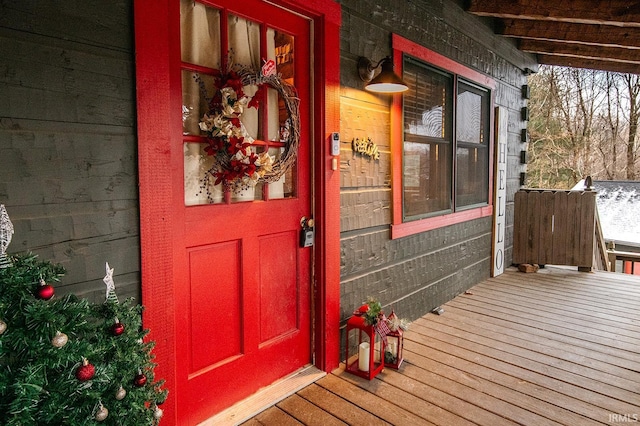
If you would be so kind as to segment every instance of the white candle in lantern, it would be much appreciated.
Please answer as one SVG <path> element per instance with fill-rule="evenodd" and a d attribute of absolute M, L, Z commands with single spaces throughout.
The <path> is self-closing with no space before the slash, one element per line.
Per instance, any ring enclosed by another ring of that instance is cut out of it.
<path fill-rule="evenodd" d="M 394 357 L 397 356 L 397 346 L 396 342 L 389 341 L 386 352 L 390 352 Z"/>
<path fill-rule="evenodd" d="M 363 342 L 359 345 L 358 358 L 358 366 L 359 370 L 367 372 L 369 371 L 370 350 L 370 346 L 368 342 Z"/>

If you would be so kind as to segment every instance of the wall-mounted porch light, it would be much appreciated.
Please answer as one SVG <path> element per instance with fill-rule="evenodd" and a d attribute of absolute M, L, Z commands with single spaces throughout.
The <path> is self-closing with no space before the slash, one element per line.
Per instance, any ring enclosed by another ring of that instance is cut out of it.
<path fill-rule="evenodd" d="M 375 66 L 369 58 L 360 57 L 357 64 L 359 76 L 364 81 L 368 83 L 365 86 L 365 90 L 377 93 L 388 93 L 386 94 L 400 93 L 408 90 L 408 86 L 399 76 L 394 73 L 394 65 L 391 57 L 388 56 L 380 60 Z M 374 70 L 381 66 L 381 71 L 374 79 Z"/>

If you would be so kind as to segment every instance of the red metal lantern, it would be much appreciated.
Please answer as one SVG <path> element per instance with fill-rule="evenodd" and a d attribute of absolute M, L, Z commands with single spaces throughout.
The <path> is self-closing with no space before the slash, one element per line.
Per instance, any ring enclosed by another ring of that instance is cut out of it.
<path fill-rule="evenodd" d="M 354 315 L 347 320 L 346 334 L 345 359 L 346 371 L 369 380 L 372 379 L 384 369 L 384 360 L 383 356 L 385 349 L 385 345 L 383 341 L 373 325 L 368 325 L 363 316 Z"/>
<path fill-rule="evenodd" d="M 399 326 L 400 322 L 394 312 L 392 311 L 387 320 L 389 325 L 390 331 L 386 336 L 387 342 L 385 351 L 384 364 L 387 367 L 398 369 L 402 363 L 403 359 L 403 329 Z"/>

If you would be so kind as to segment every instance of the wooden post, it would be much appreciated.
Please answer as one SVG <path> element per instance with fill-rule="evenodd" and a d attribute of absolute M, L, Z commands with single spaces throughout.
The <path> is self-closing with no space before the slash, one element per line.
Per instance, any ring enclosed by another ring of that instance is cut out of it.
<path fill-rule="evenodd" d="M 610 271 L 612 272 L 616 272 L 616 261 L 615 246 L 615 242 L 611 241 L 607 244 L 608 261 L 609 259 L 610 267 Z"/>

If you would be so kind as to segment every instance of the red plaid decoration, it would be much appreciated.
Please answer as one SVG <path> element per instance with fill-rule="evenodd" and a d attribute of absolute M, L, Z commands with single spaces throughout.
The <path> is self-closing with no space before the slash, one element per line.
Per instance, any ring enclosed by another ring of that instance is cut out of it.
<path fill-rule="evenodd" d="M 391 331 L 388 326 L 387 323 L 386 317 L 382 314 L 375 326 L 375 328 L 376 332 L 380 335 L 386 346 L 387 342 L 387 337 L 386 337 Z"/>

